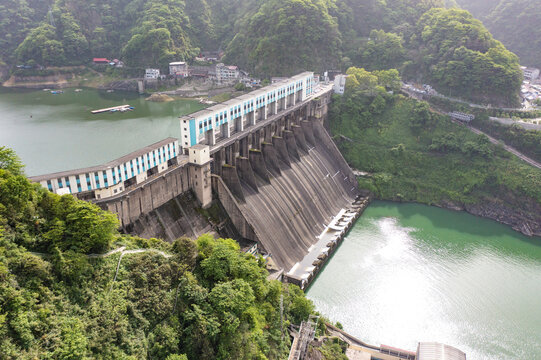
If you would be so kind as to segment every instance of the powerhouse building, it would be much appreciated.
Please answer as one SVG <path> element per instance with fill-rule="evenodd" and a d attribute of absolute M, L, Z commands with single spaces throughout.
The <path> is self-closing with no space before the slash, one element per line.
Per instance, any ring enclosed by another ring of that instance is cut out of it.
<path fill-rule="evenodd" d="M 190 147 L 200 144 L 211 146 L 215 145 L 217 140 L 229 137 L 262 120 L 307 99 L 314 92 L 314 74 L 310 72 L 305 72 L 281 81 L 200 111 L 180 118 L 181 133 L 180 145 L 187 154 Z"/>
<path fill-rule="evenodd" d="M 178 140 L 174 138 L 168 138 L 143 148 L 117 159 L 102 165 L 86 168 L 38 176 L 29 178 L 31 181 L 39 183 L 50 191 L 61 195 L 68 194 L 78 194 L 78 198 L 89 199 L 100 199 L 116 195 L 133 185 L 143 182 L 150 176 L 167 170 L 169 166 L 176 164 L 179 150 Z"/>

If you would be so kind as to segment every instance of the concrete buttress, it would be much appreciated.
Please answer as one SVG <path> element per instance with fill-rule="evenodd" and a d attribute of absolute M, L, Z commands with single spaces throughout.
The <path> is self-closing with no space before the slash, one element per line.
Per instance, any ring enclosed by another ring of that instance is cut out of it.
<path fill-rule="evenodd" d="M 281 173 L 280 167 L 278 159 L 276 152 L 276 150 L 273 145 L 274 144 L 264 142 L 262 145 L 262 151 L 265 162 L 267 166 L 267 169 L 274 173 L 276 175 L 280 175 Z"/>
<path fill-rule="evenodd" d="M 237 170 L 239 178 L 245 182 L 257 192 L 258 188 L 254 173 L 249 159 L 246 157 L 237 157 Z"/>
<path fill-rule="evenodd" d="M 300 157 L 295 139 L 295 137 L 292 131 L 288 130 L 284 131 L 284 138 L 286 143 L 287 149 L 291 159 L 295 161 L 299 161 Z"/>
<path fill-rule="evenodd" d="M 269 171 L 267 169 L 263 154 L 261 150 L 251 149 L 249 153 L 249 158 L 252 168 L 256 174 L 260 176 L 265 182 L 270 183 L 269 175 Z"/>
<path fill-rule="evenodd" d="M 285 140 L 283 137 L 274 136 L 272 140 L 277 154 L 279 159 L 282 160 L 289 168 L 291 165 L 291 163 Z"/>
<path fill-rule="evenodd" d="M 314 136 L 314 132 L 313 129 L 312 122 L 303 120 L 305 121 L 301 121 L 301 127 L 303 130 L 306 141 L 311 145 L 315 147 L 316 143 Z"/>
<path fill-rule="evenodd" d="M 293 125 L 292 128 L 293 132 L 297 145 L 299 149 L 304 151 L 308 151 L 308 147 L 306 141 L 303 130 L 300 126 L 296 125 Z"/>
<path fill-rule="evenodd" d="M 224 182 L 230 190 L 232 194 L 236 196 L 241 202 L 245 202 L 245 198 L 240 181 L 238 176 L 236 167 L 227 164 L 222 167 L 222 178 Z"/>

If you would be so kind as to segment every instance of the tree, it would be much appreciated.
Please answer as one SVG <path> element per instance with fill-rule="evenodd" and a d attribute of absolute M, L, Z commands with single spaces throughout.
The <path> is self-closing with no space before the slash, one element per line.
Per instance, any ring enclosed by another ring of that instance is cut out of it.
<path fill-rule="evenodd" d="M 60 345 L 58 344 L 54 353 L 55 358 L 62 360 L 72 360 L 87 359 L 87 347 L 88 343 L 83 326 L 80 320 L 76 318 L 69 318 L 64 321 L 62 325 Z"/>
<path fill-rule="evenodd" d="M 489 103 L 496 103 L 504 105 L 517 105 L 519 92 L 522 80 L 522 74 L 519 67 L 518 58 L 492 37 L 480 21 L 473 18 L 467 11 L 456 9 L 431 9 L 422 16 L 417 25 L 417 31 L 413 36 L 418 47 L 418 53 L 415 61 L 417 68 L 421 70 L 426 79 L 439 91 L 472 100 Z"/>
<path fill-rule="evenodd" d="M 149 336 L 149 342 L 150 346 L 149 352 L 151 357 L 154 358 L 163 359 L 173 357 L 169 354 L 174 354 L 178 352 L 179 339 L 177 331 L 172 327 L 166 324 L 159 324 L 152 332 Z M 175 355 L 180 358 L 180 355 Z"/>
<path fill-rule="evenodd" d="M 372 30 L 370 33 L 370 38 L 359 50 L 361 62 L 368 70 L 382 70 L 400 67 L 405 59 L 405 50 L 403 47 L 403 40 L 399 35 L 392 33 L 387 33 L 382 30 Z"/>
<path fill-rule="evenodd" d="M 176 354 L 172 354 L 168 356 L 167 357 L 165 360 L 188 360 L 187 356 L 183 354 L 181 355 Z"/>
<path fill-rule="evenodd" d="M 237 82 L 239 83 L 235 84 L 234 89 L 237 91 L 246 91 L 247 88 L 245 84 L 241 82 Z"/>
<path fill-rule="evenodd" d="M 73 197 L 68 194 L 59 198 L 56 207 L 56 219 L 53 223 L 48 232 L 43 236 L 62 251 L 69 250 L 85 254 L 93 252 L 100 252 L 107 249 L 114 236 L 115 231 L 118 227 L 118 220 L 115 215 L 102 210 L 97 206 L 88 202 L 78 201 Z"/>
<path fill-rule="evenodd" d="M 430 109 L 430 105 L 426 102 L 416 102 L 413 109 L 412 114 L 410 126 L 414 131 L 419 131 L 425 129 L 425 130 L 433 125 L 432 122 L 432 115 Z"/>
<path fill-rule="evenodd" d="M 54 27 L 48 24 L 43 24 L 30 32 L 29 34 L 16 50 L 16 54 L 18 61 L 25 63 L 30 60 L 35 60 L 38 64 L 47 65 L 55 65 L 60 66 L 64 64 L 65 60 L 63 47 L 61 42 L 56 39 L 56 32 Z"/>
<path fill-rule="evenodd" d="M 0 168 L 9 172 L 14 175 L 22 175 L 23 165 L 13 150 L 4 146 L 0 146 Z"/>
<path fill-rule="evenodd" d="M 380 94 L 385 93 L 385 90 L 392 91 L 399 91 L 401 84 L 401 80 L 398 71 L 395 69 L 385 70 L 370 72 L 362 68 L 351 67 L 347 70 L 346 91 L 351 92 L 358 92 L 363 95 L 374 96 L 379 93 Z"/>
<path fill-rule="evenodd" d="M 245 23 L 241 23 L 239 31 L 227 47 L 225 61 L 234 63 L 262 76 L 291 75 L 307 69 L 320 71 L 335 67 L 339 65 L 342 41 L 336 20 L 331 14 L 336 10 L 333 2 L 321 0 L 264 0 L 255 13 L 246 15 Z"/>

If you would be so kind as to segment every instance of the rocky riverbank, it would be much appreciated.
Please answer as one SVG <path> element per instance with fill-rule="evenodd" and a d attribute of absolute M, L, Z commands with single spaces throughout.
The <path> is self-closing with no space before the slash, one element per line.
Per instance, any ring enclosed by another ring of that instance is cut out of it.
<path fill-rule="evenodd" d="M 541 204 L 532 199 L 517 198 L 509 194 L 502 194 L 501 198 L 485 198 L 482 202 L 470 204 L 459 204 L 448 201 L 444 201 L 434 205 L 456 211 L 465 211 L 473 215 L 494 220 L 511 227 L 516 231 L 528 236 L 541 236 Z"/>

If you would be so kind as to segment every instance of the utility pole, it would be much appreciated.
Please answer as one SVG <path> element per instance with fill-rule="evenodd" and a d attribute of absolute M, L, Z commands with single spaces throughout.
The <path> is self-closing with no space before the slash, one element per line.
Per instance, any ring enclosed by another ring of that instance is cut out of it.
<path fill-rule="evenodd" d="M 282 341 L 284 340 L 284 336 L 283 321 L 283 293 L 280 297 L 280 315 L 281 325 Z"/>

